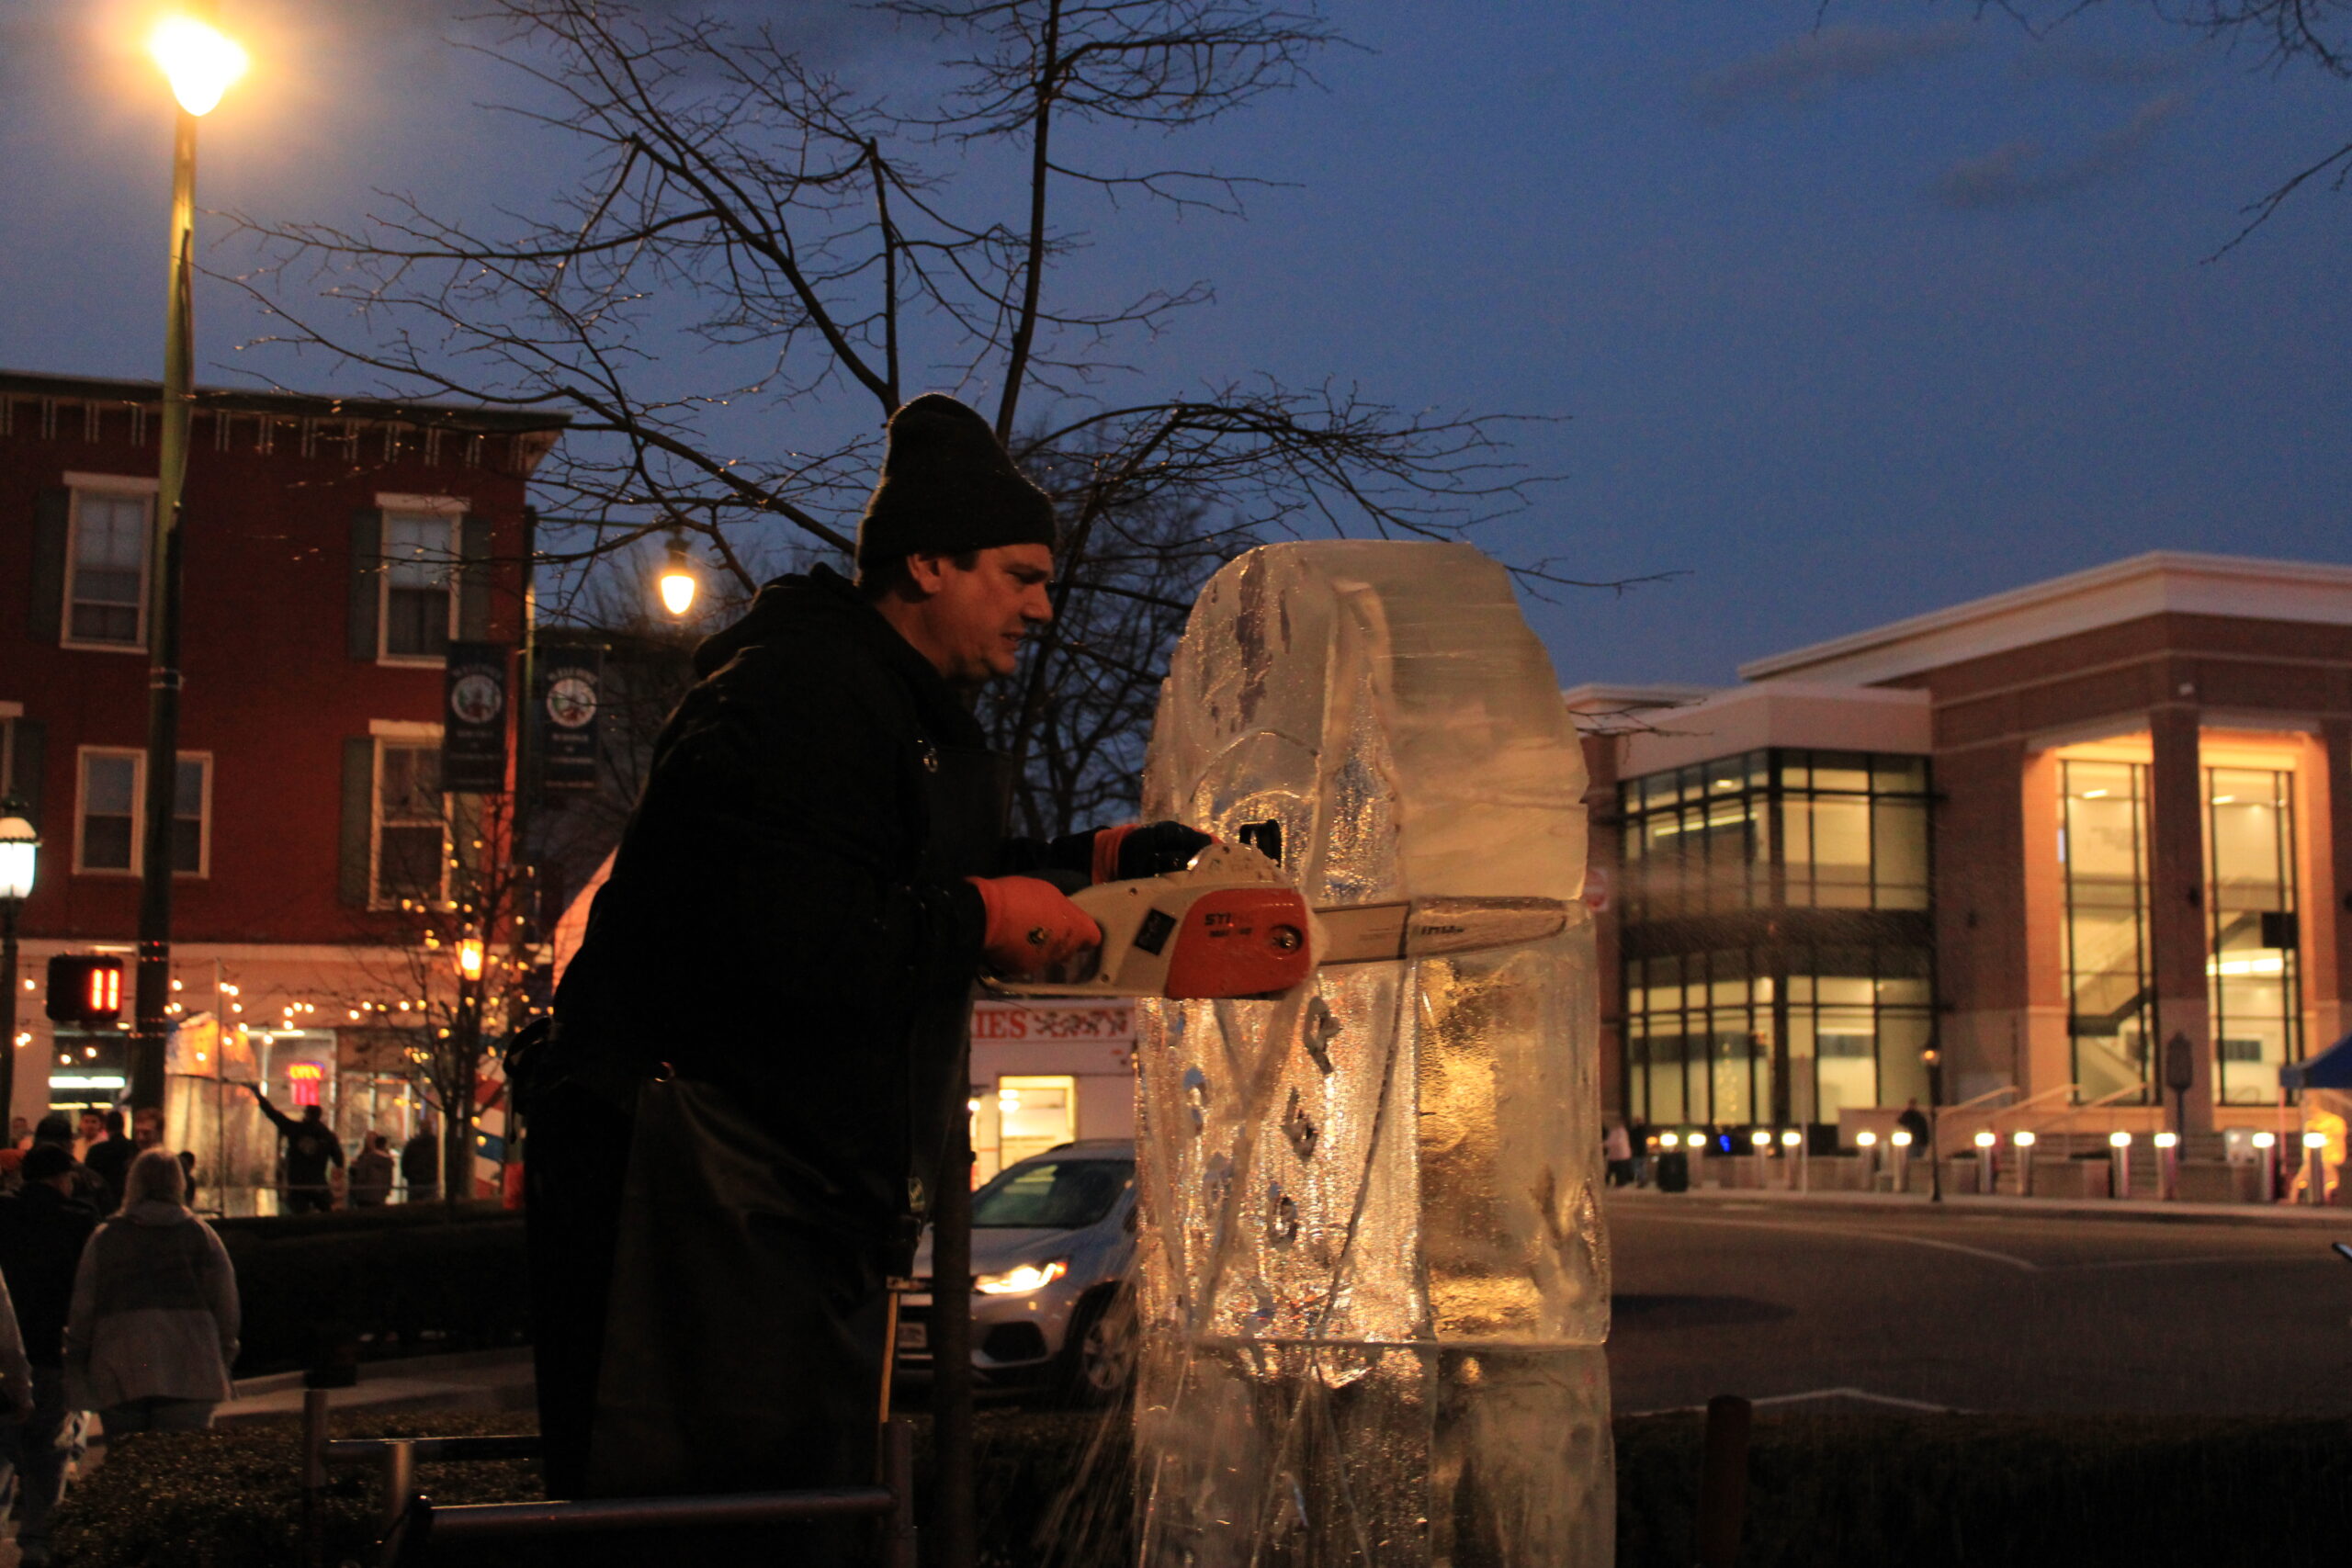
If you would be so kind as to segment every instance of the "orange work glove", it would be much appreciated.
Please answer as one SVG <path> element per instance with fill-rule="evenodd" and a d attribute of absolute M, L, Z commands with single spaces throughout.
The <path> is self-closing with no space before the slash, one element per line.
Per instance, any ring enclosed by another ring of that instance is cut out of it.
<path fill-rule="evenodd" d="M 990 967 L 1001 974 L 1024 977 L 1037 976 L 1100 945 L 1103 938 L 1097 923 L 1052 884 L 1038 878 L 1016 875 L 993 878 L 969 878 L 987 908 L 983 952 Z"/>

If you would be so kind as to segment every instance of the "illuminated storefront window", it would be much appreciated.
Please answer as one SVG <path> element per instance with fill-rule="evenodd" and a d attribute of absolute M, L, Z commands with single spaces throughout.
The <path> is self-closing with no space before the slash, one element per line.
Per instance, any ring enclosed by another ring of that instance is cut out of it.
<path fill-rule="evenodd" d="M 1799 945 L 1634 959 L 1626 964 L 1626 1053 L 1630 1114 L 1657 1126 L 1690 1122 L 1732 1125 L 1782 1120 L 1774 1097 L 1774 1075 L 1785 1062 L 1788 1121 L 1835 1123 L 1841 1108 L 1902 1104 L 1928 1097 L 1922 1055 L 1931 1037 L 1932 994 L 1928 951 L 1915 947 L 1821 947 Z M 1785 975 L 1770 972 L 1775 960 L 1787 964 Z"/>
<path fill-rule="evenodd" d="M 1928 773 L 1924 758 L 1778 749 L 1633 779 L 1621 785 L 1628 921 L 1637 922 L 1774 907 L 1925 910 L 1928 900 Z"/>
<path fill-rule="evenodd" d="M 1840 1108 L 1904 1104 L 1928 1095 L 1921 1053 L 1932 1041 L 1933 991 L 1929 931 L 1929 782 L 1927 760 L 1917 756 L 1773 749 L 1629 780 L 1620 787 L 1624 852 L 1625 1044 L 1628 1113 L 1654 1124 L 1835 1123 Z"/>
<path fill-rule="evenodd" d="M 2085 1101 L 2117 1097 L 2135 1103 L 2146 1093 L 2158 1027 L 2149 939 L 2147 765 L 2134 762 L 2067 760 L 2061 762 L 2062 816 L 2059 852 L 2064 887 L 2064 983 L 2068 1002 L 2074 1078 Z"/>
<path fill-rule="evenodd" d="M 2279 1066 L 2301 1059 L 2298 900 L 2292 771 L 2217 767 L 2206 769 L 2209 944 L 2208 995 L 2216 1055 L 2216 1096 L 2222 1103 L 2269 1104 L 2278 1100 Z"/>

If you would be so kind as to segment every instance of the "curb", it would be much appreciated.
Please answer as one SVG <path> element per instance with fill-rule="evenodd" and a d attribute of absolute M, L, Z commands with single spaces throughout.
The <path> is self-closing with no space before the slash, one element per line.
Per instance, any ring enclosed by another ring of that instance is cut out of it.
<path fill-rule="evenodd" d="M 2206 1224 L 2314 1230 L 2335 1228 L 2352 1236 L 2352 1211 L 2290 1205 L 2200 1204 L 2131 1200 L 2099 1201 L 1951 1195 L 1938 1204 L 1923 1194 L 1794 1193 L 1767 1190 L 1710 1188 L 1681 1194 L 1662 1194 L 1647 1189 L 1609 1189 L 1600 1196 L 1603 1213 L 1621 1201 L 1634 1209 L 1662 1206 L 1688 1201 L 1708 1203 L 1734 1202 L 1799 1210 L 1813 1208 L 1850 1212 L 1932 1215 L 1962 1213 L 2018 1218 L 2051 1218 L 2115 1223 Z"/>

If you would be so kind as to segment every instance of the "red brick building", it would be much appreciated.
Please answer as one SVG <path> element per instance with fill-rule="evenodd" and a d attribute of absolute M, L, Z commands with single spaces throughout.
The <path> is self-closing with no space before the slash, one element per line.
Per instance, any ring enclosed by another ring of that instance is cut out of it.
<path fill-rule="evenodd" d="M 2189 1135 L 2273 1128 L 2290 1118 L 2278 1072 L 2344 1036 L 2352 953 L 2352 568 L 2157 552 L 1751 662 L 1728 691 L 1584 687 L 1567 695 L 1602 733 L 1590 736 L 1595 863 L 1608 897 L 1610 1095 L 1628 1114 L 1664 1125 L 1861 1127 L 1928 1095 L 1922 1052 L 1941 1051 L 1944 1103 L 1981 1102 L 1962 1128 L 2152 1132 L 2183 1111 Z M 2194 1079 L 2181 1105 L 2163 1092 L 2165 1045 L 2186 1041 Z"/>
<path fill-rule="evenodd" d="M 387 908 L 436 880 L 457 837 L 436 775 L 446 648 L 451 639 L 514 642 L 521 628 L 526 481 L 558 434 L 546 416 L 312 397 L 205 390 L 195 412 L 184 510 L 184 627 L 174 955 L 179 1006 L 267 1034 L 254 1066 L 282 1100 L 305 1100 L 326 1086 L 348 1131 L 383 1122 L 351 1023 L 364 998 L 406 989 Z M 119 1040 L 54 1032 L 40 1015 L 42 961 L 57 952 L 130 952 L 136 921 L 147 693 L 143 603 L 157 460 L 159 388 L 151 384 L 0 372 L 0 788 L 30 801 L 44 841 L 39 884 L 27 907 L 15 1102 L 20 1112 L 113 1098 L 121 1070 Z"/>

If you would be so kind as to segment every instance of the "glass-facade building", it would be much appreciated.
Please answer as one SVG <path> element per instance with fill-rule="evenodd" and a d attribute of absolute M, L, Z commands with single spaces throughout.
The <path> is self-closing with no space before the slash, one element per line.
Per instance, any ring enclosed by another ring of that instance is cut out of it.
<path fill-rule="evenodd" d="M 1623 885 L 1621 926 L 1626 1114 L 1654 1125 L 1835 1124 L 1840 1109 L 1927 1099 L 1923 1052 L 1932 1041 L 1935 1017 L 1928 764 L 1923 756 L 1764 747 L 1723 759 L 1626 779 L 1618 786 Z"/>

